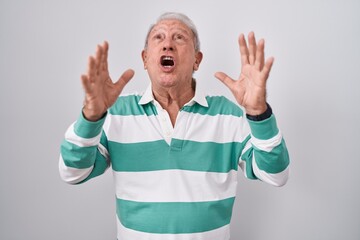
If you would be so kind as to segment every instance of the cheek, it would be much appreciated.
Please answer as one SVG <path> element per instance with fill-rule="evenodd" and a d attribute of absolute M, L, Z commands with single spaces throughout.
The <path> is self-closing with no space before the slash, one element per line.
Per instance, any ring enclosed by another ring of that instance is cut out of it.
<path fill-rule="evenodd" d="M 178 55 L 183 56 L 181 59 L 188 64 L 192 64 L 191 65 L 195 63 L 196 60 L 195 55 L 192 51 L 184 51 L 181 55 L 181 53 Z"/>
<path fill-rule="evenodd" d="M 156 57 L 153 55 L 149 55 L 148 59 L 147 60 L 148 64 L 151 65 L 157 64 L 157 60 L 158 61 Z"/>

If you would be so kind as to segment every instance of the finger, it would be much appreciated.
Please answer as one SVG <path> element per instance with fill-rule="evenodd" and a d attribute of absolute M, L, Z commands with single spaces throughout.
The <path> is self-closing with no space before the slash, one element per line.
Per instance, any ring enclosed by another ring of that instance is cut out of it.
<path fill-rule="evenodd" d="M 232 89 L 232 86 L 234 82 L 235 81 L 226 74 L 222 72 L 216 72 L 215 75 L 215 77 L 225 84 L 229 89 Z"/>
<path fill-rule="evenodd" d="M 100 64 L 102 59 L 103 51 L 102 46 L 98 45 L 97 46 L 96 54 L 95 57 L 96 55 L 95 59 L 95 63 L 97 71 L 101 70 L 100 69 Z"/>
<path fill-rule="evenodd" d="M 108 70 L 108 65 L 107 61 L 108 55 L 108 50 L 109 46 L 107 41 L 104 41 L 103 45 L 102 46 L 103 51 L 102 52 L 100 63 L 100 69 L 106 71 Z"/>
<path fill-rule="evenodd" d="M 122 90 L 125 86 L 131 79 L 134 75 L 134 71 L 131 69 L 129 69 L 125 71 L 120 77 L 116 83 L 113 84 L 118 88 L 118 89 L 121 93 Z"/>
<path fill-rule="evenodd" d="M 90 82 L 94 82 L 96 75 L 96 71 L 95 60 L 93 56 L 90 56 L 88 62 L 88 77 Z"/>
<path fill-rule="evenodd" d="M 241 63 L 243 66 L 247 64 L 249 64 L 248 54 L 249 56 L 249 54 L 247 46 L 245 39 L 244 34 L 240 34 L 238 41 L 239 43 L 241 58 Z"/>
<path fill-rule="evenodd" d="M 253 65 L 255 62 L 255 56 L 257 47 L 256 44 L 255 36 L 253 32 L 250 32 L 248 36 L 249 48 L 249 63 Z"/>
<path fill-rule="evenodd" d="M 264 55 L 264 41 L 262 38 L 258 43 L 257 50 L 256 48 L 256 53 L 255 66 L 257 70 L 261 71 L 264 65 L 264 60 L 265 62 Z"/>
<path fill-rule="evenodd" d="M 271 58 L 267 59 L 262 70 L 262 74 L 263 74 L 265 80 L 267 80 L 267 79 L 269 75 L 274 62 L 274 58 L 273 57 L 269 57 Z"/>
<path fill-rule="evenodd" d="M 91 83 L 89 79 L 86 75 L 81 75 L 81 79 L 82 85 L 84 89 L 85 93 L 90 93 L 91 91 Z"/>

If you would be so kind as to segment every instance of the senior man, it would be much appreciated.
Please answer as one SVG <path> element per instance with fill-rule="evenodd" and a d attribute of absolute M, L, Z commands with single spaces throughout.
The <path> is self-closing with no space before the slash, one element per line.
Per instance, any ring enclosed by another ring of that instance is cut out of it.
<path fill-rule="evenodd" d="M 282 186 L 287 182 L 289 159 L 287 150 L 271 109 L 266 100 L 266 82 L 273 63 L 273 57 L 265 61 L 264 54 L 264 40 L 256 41 L 253 33 L 248 34 L 248 44 L 242 33 L 239 38 L 242 68 L 239 79 L 234 80 L 221 71 L 214 75 L 233 92 L 237 105 L 222 96 L 210 96 L 203 93 L 197 88 L 193 73 L 199 69 L 202 58 L 197 30 L 191 20 L 185 15 L 178 13 L 165 13 L 150 27 L 142 55 L 143 62 L 150 79 L 150 85 L 143 94 L 121 95 L 122 90 L 133 76 L 135 71 L 128 69 L 114 84 L 110 77 L 107 64 L 108 42 L 98 46 L 95 56 L 89 57 L 88 70 L 81 78 L 85 93 L 84 107 L 78 119 L 67 131 L 61 147 L 61 155 L 59 163 L 60 174 L 63 180 L 72 184 L 82 183 L 103 173 L 111 166 L 113 171 L 116 188 L 116 201 L 118 240 L 191 240 L 221 240 L 230 239 L 229 227 L 236 191 L 238 166 L 249 179 L 257 179 L 276 186 Z"/>

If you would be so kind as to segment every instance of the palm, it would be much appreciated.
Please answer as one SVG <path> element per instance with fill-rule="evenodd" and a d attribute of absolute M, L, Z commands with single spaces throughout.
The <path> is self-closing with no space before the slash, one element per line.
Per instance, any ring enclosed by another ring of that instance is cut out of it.
<path fill-rule="evenodd" d="M 88 71 L 86 75 L 82 75 L 82 81 L 85 92 L 85 99 L 83 112 L 86 118 L 90 120 L 97 120 L 106 112 L 108 108 L 112 106 L 127 83 L 132 77 L 134 73 L 132 70 L 125 71 L 116 83 L 113 83 L 109 75 L 107 60 L 108 45 L 106 41 L 101 47 L 99 44 L 95 57 L 90 57 L 89 60 Z"/>
<path fill-rule="evenodd" d="M 85 93 L 85 100 L 86 104 L 90 104 L 95 108 L 100 110 L 104 112 L 115 102 L 117 97 L 120 93 L 119 91 L 120 89 L 114 87 L 114 84 L 110 78 L 109 74 L 104 72 L 104 73 L 98 75 L 94 80 L 89 82 L 87 90 Z"/>
<path fill-rule="evenodd" d="M 266 82 L 273 62 L 273 58 L 271 58 L 265 62 L 264 57 L 264 41 L 260 40 L 256 45 L 254 33 L 249 33 L 249 48 L 247 45 L 243 35 L 240 35 L 239 40 L 242 67 L 240 75 L 238 79 L 234 80 L 224 73 L 218 72 L 215 76 L 220 80 L 230 89 L 238 103 L 245 108 L 246 112 L 253 115 L 257 115 L 263 112 L 266 108 Z"/>

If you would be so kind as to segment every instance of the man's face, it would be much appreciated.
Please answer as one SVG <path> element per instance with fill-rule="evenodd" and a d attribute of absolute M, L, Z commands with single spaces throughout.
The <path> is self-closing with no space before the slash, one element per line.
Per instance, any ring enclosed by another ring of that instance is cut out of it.
<path fill-rule="evenodd" d="M 183 23 L 177 20 L 163 20 L 153 27 L 148 37 L 147 49 L 143 50 L 142 55 L 143 61 L 153 85 L 157 85 L 160 87 L 171 87 L 180 84 L 191 84 L 193 71 L 197 71 L 202 58 L 202 53 L 195 51 L 193 32 Z"/>

